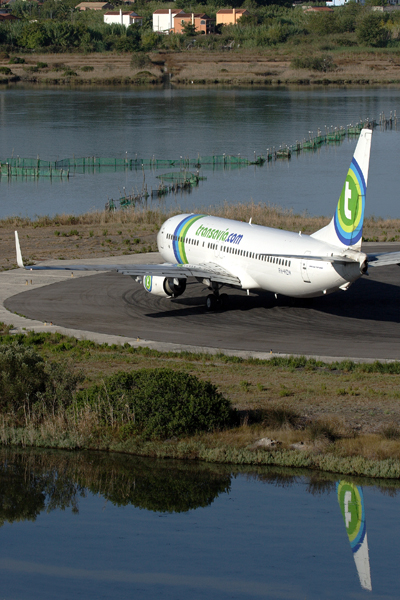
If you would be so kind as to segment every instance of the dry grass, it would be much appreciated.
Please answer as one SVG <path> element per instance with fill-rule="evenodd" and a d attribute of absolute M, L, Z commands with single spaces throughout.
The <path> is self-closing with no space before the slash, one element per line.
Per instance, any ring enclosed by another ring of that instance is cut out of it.
<path fill-rule="evenodd" d="M 367 434 L 351 439 L 340 439 L 335 445 L 334 451 L 336 455 L 343 457 L 363 456 L 368 459 L 375 460 L 384 460 L 390 458 L 400 460 L 400 440 L 388 440 L 378 434 Z"/>
<path fill-rule="evenodd" d="M 165 52 L 149 56 L 154 59 L 154 63 L 145 69 L 151 73 L 147 79 L 154 83 L 161 83 L 164 64 L 174 83 L 239 84 L 320 83 L 325 82 L 350 84 L 363 82 L 373 84 L 400 82 L 400 66 L 390 51 L 386 52 L 372 51 L 366 52 L 357 48 L 347 49 L 334 49 L 333 55 L 334 61 L 338 68 L 333 72 L 321 73 L 305 69 L 294 70 L 290 66 L 291 61 L 297 56 L 304 53 L 322 54 L 318 47 L 310 47 L 307 43 L 302 46 L 292 46 L 288 44 L 280 47 L 249 50 L 239 49 L 229 52 L 211 51 L 205 48 L 186 52 Z M 130 53 L 113 53 L 24 55 L 26 64 L 8 65 L 8 59 L 0 60 L 0 66 L 10 66 L 13 74 L 25 81 L 44 83 L 110 84 L 115 85 L 138 82 L 144 79 L 137 75 L 142 69 L 132 69 Z M 29 67 L 33 67 L 39 62 L 47 63 L 48 67 L 35 72 L 29 71 Z M 65 71 L 73 71 L 77 76 L 64 75 Z M 94 70 L 84 71 L 81 67 L 88 67 Z"/>
<path fill-rule="evenodd" d="M 131 67 L 131 53 L 115 53 L 67 54 L 40 54 L 24 55 L 25 64 L 8 64 L 9 58 L 0 60 L 0 66 L 7 66 L 11 69 L 13 74 L 17 76 L 23 81 L 43 83 L 62 82 L 71 83 L 75 81 L 80 84 L 103 83 L 129 83 L 129 79 L 134 79 L 142 69 Z M 153 79 L 158 82 L 161 73 L 160 66 L 152 64 L 145 69 L 150 72 Z M 48 67 L 41 69 L 37 72 L 28 71 L 30 67 L 36 66 L 38 62 L 47 63 Z M 70 71 L 77 74 L 75 76 L 65 75 Z M 93 70 L 82 70 L 82 67 L 89 67 Z"/>
<path fill-rule="evenodd" d="M 305 367 L 273 366 L 269 361 L 241 360 L 225 360 L 221 357 L 208 355 L 164 354 L 144 349 L 112 348 L 97 346 L 62 337 L 50 336 L 53 342 L 44 344 L 41 351 L 46 358 L 53 360 L 64 357 L 83 370 L 87 382 L 97 381 L 120 370 L 128 371 L 146 368 L 170 368 L 186 372 L 216 385 L 241 413 L 241 423 L 273 431 L 282 428 L 301 428 L 312 422 L 319 424 L 309 431 L 314 439 L 325 436 L 331 439 L 354 436 L 359 433 L 378 433 L 387 439 L 396 440 L 400 430 L 400 374 L 357 371 L 349 372 L 344 366 L 333 371 L 330 366 L 310 368 L 306 363 Z"/>
<path fill-rule="evenodd" d="M 15 268 L 14 230 L 19 229 L 22 250 L 25 259 L 35 261 L 45 260 L 50 258 L 79 259 L 152 251 L 156 251 L 156 235 L 161 225 L 167 218 L 179 213 L 179 210 L 164 212 L 160 209 L 156 210 L 148 210 L 141 208 L 133 208 L 116 212 L 96 211 L 76 216 L 64 214 L 50 218 L 45 216 L 35 219 L 12 217 L 0 220 L 0 270 Z M 311 217 L 305 214 L 300 215 L 279 207 L 266 204 L 249 202 L 231 205 L 227 203 L 221 206 L 202 207 L 198 212 L 246 222 L 251 216 L 253 223 L 290 231 L 301 231 L 306 234 L 313 233 L 328 223 L 331 217 Z M 400 219 L 386 220 L 372 217 L 365 220 L 364 229 L 364 241 L 396 242 L 400 240 Z"/>
<path fill-rule="evenodd" d="M 119 370 L 129 371 L 149 367 L 167 367 L 186 372 L 213 383 L 239 410 L 237 426 L 227 430 L 163 442 L 146 442 L 126 433 L 120 423 L 114 421 L 105 427 L 97 408 L 87 405 L 74 413 L 60 409 L 56 415 L 30 412 L 24 427 L 15 426 L 15 415 L 2 414 L 0 421 L 0 442 L 4 445 L 35 445 L 44 447 L 110 449 L 150 456 L 178 458 L 197 458 L 213 462 L 228 462 L 246 464 L 271 464 L 315 468 L 336 472 L 364 474 L 375 477 L 398 477 L 400 473 L 400 415 L 399 392 L 400 374 L 363 371 L 361 367 L 351 373 L 345 365 L 333 371 L 330 366 L 305 362 L 303 367 L 277 366 L 267 361 L 237 360 L 206 356 L 165 354 L 126 347 L 105 347 L 65 338 L 59 335 L 37 335 L 29 338 L 46 358 L 67 358 L 85 373 L 87 385 Z M 260 447 L 256 442 L 264 438 L 277 440 L 273 448 Z M 292 448 L 302 441 L 299 452 Z"/>

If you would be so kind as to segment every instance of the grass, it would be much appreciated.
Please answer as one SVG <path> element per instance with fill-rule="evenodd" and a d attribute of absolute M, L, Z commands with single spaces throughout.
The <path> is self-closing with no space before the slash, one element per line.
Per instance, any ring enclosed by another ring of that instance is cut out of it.
<path fill-rule="evenodd" d="M 239 359 L 221 354 L 215 356 L 187 353 L 164 353 L 139 347 L 99 345 L 87 340 L 81 341 L 58 334 L 30 333 L 9 336 L 9 330 L 2 326 L 1 343 L 8 344 L 12 339 L 33 347 L 47 360 L 66 360 L 84 373 L 82 389 L 117 371 L 166 367 L 188 373 L 212 382 L 231 401 L 238 412 L 237 426 L 226 430 L 168 441 L 148 442 L 132 436 L 128 430 L 114 421 L 105 427 L 93 406 L 85 405 L 73 414 L 66 411 L 40 418 L 33 412 L 25 427 L 21 427 L 10 414 L 2 414 L 0 420 L 0 440 L 3 445 L 110 450 L 127 452 L 144 456 L 199 459 L 213 462 L 248 464 L 269 464 L 317 469 L 340 473 L 376 477 L 398 477 L 400 473 L 400 410 L 399 401 L 400 363 L 355 364 L 350 361 L 329 365 L 303 358 L 273 359 L 268 361 Z M 256 441 L 266 437 L 280 442 L 272 449 L 254 447 Z M 358 396 L 336 394 L 337 389 L 357 389 Z M 294 450 L 291 445 L 303 442 L 303 450 Z M 281 389 L 290 390 L 290 395 L 281 395 Z"/>
<path fill-rule="evenodd" d="M 356 45 L 355 33 L 325 35 L 298 35 L 291 37 L 287 43 L 248 48 L 241 44 L 229 52 L 220 52 L 224 41 L 220 36 L 203 36 L 198 39 L 198 48 L 187 51 L 164 50 L 160 53 L 143 53 L 146 65 L 131 66 L 132 53 L 126 52 L 117 53 L 111 52 L 82 54 L 76 53 L 63 53 L 61 63 L 59 54 L 27 54 L 24 63 L 13 62 L 13 73 L 17 78 L 31 82 L 58 85 L 72 82 L 76 85 L 104 85 L 161 84 L 165 67 L 174 84 L 225 85 L 334 84 L 385 84 L 400 83 L 398 64 L 399 49 L 395 47 L 381 48 L 366 48 Z M 331 55 L 336 68 L 333 72 L 320 72 L 313 69 L 314 59 L 327 54 Z M 310 57 L 310 62 L 300 69 L 291 66 L 298 58 Z M 3 66 L 9 65 L 9 58 L 6 53 L 0 60 Z M 47 63 L 47 68 L 37 67 Z"/>
<path fill-rule="evenodd" d="M 180 213 L 179 209 L 165 211 L 160 208 L 152 209 L 137 207 L 115 212 L 95 211 L 79 215 L 61 214 L 53 217 L 45 216 L 33 218 L 14 216 L 0 220 L 0 269 L 4 270 L 15 266 L 14 229 L 19 230 L 22 250 L 25 258 L 30 261 L 38 261 L 62 256 L 65 260 L 100 257 L 106 253 L 110 256 L 127 253 L 139 253 L 157 250 L 156 239 L 157 233 L 161 225 L 167 218 Z M 251 217 L 253 223 L 270 227 L 309 234 L 318 230 L 328 223 L 331 217 L 311 217 L 306 214 L 296 214 L 292 211 L 264 203 L 247 202 L 234 205 L 227 204 L 204 207 L 197 212 L 247 222 Z M 364 241 L 395 242 L 400 241 L 400 219 L 383 219 L 371 217 L 364 221 Z M 70 241 L 71 236 L 77 238 L 78 247 Z"/>

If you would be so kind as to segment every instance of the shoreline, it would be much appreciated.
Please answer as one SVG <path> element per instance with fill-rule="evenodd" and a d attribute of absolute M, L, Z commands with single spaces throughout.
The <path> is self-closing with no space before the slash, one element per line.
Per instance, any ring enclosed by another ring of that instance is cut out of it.
<path fill-rule="evenodd" d="M 80 440 L 68 431 L 64 435 L 50 436 L 50 431 L 36 430 L 28 426 L 10 431 L 3 427 L 0 431 L 0 443 L 3 448 L 29 448 L 51 450 L 88 451 L 117 453 L 149 458 L 183 460 L 215 464 L 238 466 L 271 466 L 289 468 L 298 468 L 343 476 L 364 477 L 372 479 L 396 480 L 400 479 L 400 460 L 392 458 L 380 459 L 368 459 L 361 455 L 351 456 L 335 456 L 328 452 L 311 450 L 266 449 L 253 447 L 239 447 L 232 444 L 224 444 L 220 443 L 213 447 L 208 440 L 188 438 L 162 441 L 140 441 L 133 439 L 123 441 L 116 439 L 105 429 L 96 431 L 97 441 Z"/>
<path fill-rule="evenodd" d="M 17 85 L 21 84 L 55 86 L 146 86 L 161 87 L 211 86 L 242 87 L 323 86 L 400 86 L 400 68 L 393 60 L 393 51 L 367 51 L 354 52 L 350 61 L 346 50 L 333 53 L 337 69 L 326 73 L 305 69 L 294 69 L 291 64 L 296 50 L 284 48 L 276 51 L 270 50 L 264 52 L 238 51 L 223 52 L 194 50 L 183 52 L 170 52 L 162 51 L 149 53 L 150 65 L 144 70 L 131 65 L 132 54 L 102 53 L 81 54 L 19 53 L 26 61 L 22 64 L 9 64 L 9 58 L 0 58 L 0 66 L 12 69 L 9 74 L 0 76 L 0 85 Z M 38 68 L 38 64 L 47 66 Z"/>
<path fill-rule="evenodd" d="M 38 419 L 32 413 L 24 426 L 7 413 L 3 413 L 0 425 L 0 445 L 6 448 L 19 447 L 116 452 L 152 458 L 188 460 L 233 465 L 292 467 L 337 474 L 384 479 L 400 479 L 400 420 L 396 414 L 397 382 L 400 376 L 400 363 L 353 364 L 348 360 L 331 365 L 303 358 L 241 359 L 234 356 L 162 352 L 137 345 L 97 344 L 89 340 L 75 340 L 59 333 L 35 333 L 28 331 L 13 334 L 10 327 L 3 326 L 0 342 L 3 346 L 14 343 L 40 350 L 44 358 L 73 364 L 86 375 L 86 381 L 98 381 L 100 368 L 100 380 L 120 367 L 126 372 L 148 368 L 166 368 L 191 373 L 216 384 L 221 392 L 229 397 L 236 412 L 236 423 L 226 429 L 167 439 L 148 440 L 130 431 L 124 423 L 104 424 L 98 413 L 88 405 L 76 412 L 61 410 Z M 371 389 L 372 401 L 360 396 L 361 387 L 354 387 L 354 382 L 368 390 L 373 385 L 382 390 L 383 377 L 385 381 L 387 399 L 381 401 L 381 414 L 374 415 L 370 409 L 375 402 L 375 391 Z M 244 376 L 266 382 L 267 403 L 261 401 L 261 383 L 240 380 Z M 298 398 L 294 390 L 302 386 L 308 388 L 310 381 L 315 388 L 307 401 L 300 388 Z M 344 382 L 351 383 L 348 390 L 336 387 Z M 232 382 L 232 372 L 238 375 L 238 383 Z M 324 402 L 317 392 L 322 387 Z M 389 387 L 393 388 L 391 400 Z"/>

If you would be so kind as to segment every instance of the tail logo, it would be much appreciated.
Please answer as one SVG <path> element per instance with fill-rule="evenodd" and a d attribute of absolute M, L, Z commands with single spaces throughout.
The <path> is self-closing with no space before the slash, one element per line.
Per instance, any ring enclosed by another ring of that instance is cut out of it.
<path fill-rule="evenodd" d="M 366 187 L 364 177 L 357 162 L 353 157 L 342 192 L 340 196 L 334 220 L 336 233 L 342 244 L 351 246 L 355 244 L 362 238 L 362 232 L 364 216 Z"/>
<path fill-rule="evenodd" d="M 152 290 L 152 276 L 145 276 L 144 281 L 144 287 L 147 292 L 151 292 Z"/>
<path fill-rule="evenodd" d="M 363 496 L 361 488 L 349 482 L 342 480 L 337 486 L 338 499 L 342 514 L 353 553 L 357 552 L 364 539 L 366 530 Z"/>

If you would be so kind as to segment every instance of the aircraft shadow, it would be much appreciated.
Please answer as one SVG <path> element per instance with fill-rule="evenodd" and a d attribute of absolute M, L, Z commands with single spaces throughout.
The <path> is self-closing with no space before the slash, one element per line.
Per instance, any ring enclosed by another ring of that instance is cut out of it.
<path fill-rule="evenodd" d="M 339 292 L 322 297 L 306 299 L 296 299 L 280 296 L 276 300 L 272 293 L 260 291 L 249 296 L 244 292 L 233 290 L 228 291 L 229 301 L 228 312 L 247 312 L 259 310 L 270 310 L 274 308 L 279 308 L 312 310 L 321 313 L 338 317 L 387 322 L 400 323 L 400 286 L 364 278 L 358 281 L 345 292 Z M 204 287 L 199 284 L 192 284 L 188 290 L 188 294 L 171 301 L 168 310 L 146 311 L 145 316 L 154 319 L 164 319 L 199 315 L 206 312 Z"/>

